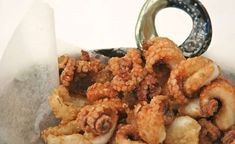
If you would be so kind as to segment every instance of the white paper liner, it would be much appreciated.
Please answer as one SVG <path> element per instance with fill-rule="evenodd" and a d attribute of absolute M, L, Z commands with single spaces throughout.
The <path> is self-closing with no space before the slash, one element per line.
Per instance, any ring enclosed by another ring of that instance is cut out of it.
<path fill-rule="evenodd" d="M 16 29 L 4 53 L 0 63 L 1 70 L 0 77 L 1 86 L 0 91 L 0 107 L 1 111 L 0 116 L 0 144 L 22 144 L 41 143 L 39 138 L 40 134 L 40 128 L 44 128 L 52 124 L 50 121 L 50 110 L 47 101 L 47 96 L 51 93 L 53 88 L 58 84 L 58 78 L 57 59 L 55 35 L 54 29 L 53 12 L 51 8 L 46 3 L 40 2 L 35 2 L 33 6 L 26 15 Z"/>

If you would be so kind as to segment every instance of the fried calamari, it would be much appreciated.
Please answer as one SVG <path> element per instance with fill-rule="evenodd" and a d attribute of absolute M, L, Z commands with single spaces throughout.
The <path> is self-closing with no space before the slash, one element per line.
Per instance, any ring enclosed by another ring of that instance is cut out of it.
<path fill-rule="evenodd" d="M 75 94 L 79 93 L 84 95 L 84 91 L 86 91 L 88 87 L 94 83 L 96 81 L 98 73 L 102 70 L 104 66 L 100 61 L 99 59 L 92 57 L 90 57 L 89 53 L 85 51 L 82 51 L 82 53 L 78 59 L 77 59 L 66 54 L 59 57 L 58 60 L 60 79 L 60 84 L 61 84 L 67 87 L 71 93 Z M 85 84 L 81 84 L 81 82 L 83 83 Z"/>
<path fill-rule="evenodd" d="M 171 70 L 175 68 L 182 60 L 185 60 L 185 58 L 182 53 L 176 46 L 174 47 L 166 45 L 162 45 L 162 47 L 158 47 L 158 44 L 157 46 L 153 45 L 154 46 L 149 47 L 145 54 L 146 63 L 145 67 L 148 72 L 153 73 L 154 71 L 154 65 L 161 64 L 166 64 Z"/>
<path fill-rule="evenodd" d="M 61 72 L 60 79 L 61 84 L 65 86 L 69 86 L 74 77 L 75 72 L 74 72 L 76 68 L 75 67 L 76 63 L 76 59 L 71 57 L 67 57 L 65 56 L 60 58 L 59 59 L 59 63 L 60 61 L 59 65 L 60 67 L 58 68 L 63 68 L 63 71 Z M 61 60 L 62 59 L 64 60 Z"/>
<path fill-rule="evenodd" d="M 174 120 L 172 124 L 171 124 L 167 130 L 167 134 L 165 142 L 167 144 L 198 144 L 199 142 L 199 135 L 201 127 L 198 123 L 197 121 L 192 118 L 188 116 L 182 116 L 184 117 L 179 117 Z"/>
<path fill-rule="evenodd" d="M 141 138 L 145 141 L 150 144 L 154 144 L 163 142 L 166 136 L 166 134 L 164 122 L 164 111 L 163 113 L 164 107 L 164 101 L 168 100 L 167 99 L 167 97 L 158 95 L 159 96 L 155 96 L 151 101 L 150 104 L 144 104 L 140 107 L 137 106 L 135 110 L 135 115 L 137 128 L 139 132 Z"/>
<path fill-rule="evenodd" d="M 105 82 L 107 83 L 96 83 L 90 86 L 87 90 L 87 98 L 89 102 L 93 102 L 97 100 L 99 100 L 105 98 L 118 98 L 117 95 L 118 97 L 118 92 L 115 90 L 113 88 L 110 82 Z"/>
<path fill-rule="evenodd" d="M 161 92 L 161 88 L 159 84 L 157 79 L 154 74 L 148 74 L 141 82 L 137 90 L 137 96 L 139 101 L 145 101 L 149 100 L 153 98 L 153 96 L 159 95 Z"/>
<path fill-rule="evenodd" d="M 200 105 L 200 101 L 197 97 L 196 99 L 189 100 L 189 102 L 187 104 L 180 106 L 179 111 L 180 114 L 183 115 L 187 115 L 194 118 L 198 118 L 203 117 L 203 115 Z"/>
<path fill-rule="evenodd" d="M 227 81 L 221 78 L 219 78 L 204 88 L 200 95 L 200 104 L 202 108 L 202 110 L 205 116 L 214 116 L 214 119 L 217 126 L 222 130 L 226 130 L 230 128 L 235 125 L 235 89 L 233 85 L 232 85 Z"/>
<path fill-rule="evenodd" d="M 110 82 L 113 78 L 112 72 L 110 70 L 108 66 L 105 66 L 104 69 L 100 70 L 97 74 L 95 78 L 96 83 L 101 83 Z"/>
<path fill-rule="evenodd" d="M 61 119 L 62 122 L 60 123 L 66 123 L 72 120 L 76 119 L 77 114 L 80 109 L 87 103 L 86 99 L 82 98 L 83 97 L 78 98 L 72 97 L 70 96 L 68 91 L 65 87 L 61 85 L 56 89 L 54 91 L 52 95 L 48 97 L 49 104 L 56 118 L 57 118 Z"/>
<path fill-rule="evenodd" d="M 167 38 L 163 37 L 155 37 L 149 40 L 150 41 L 145 42 L 143 46 L 144 50 L 146 50 L 145 52 L 152 46 L 153 46 L 157 49 L 158 48 L 164 47 L 168 46 L 166 47 L 169 47 L 173 48 L 178 46 L 174 43 L 174 42 Z"/>
<path fill-rule="evenodd" d="M 56 118 L 61 120 L 57 126 L 48 128 L 42 131 L 41 135 L 46 144 L 154 144 L 211 144 L 221 142 L 224 144 L 235 144 L 235 90 L 234 86 L 220 76 L 220 68 L 211 60 L 202 56 L 186 59 L 175 43 L 168 39 L 157 37 L 146 42 L 142 51 L 133 48 L 129 49 L 125 55 L 120 57 L 113 57 L 105 61 L 91 56 L 88 52 L 82 51 L 80 57 L 72 57 L 68 55 L 64 55 L 58 58 L 60 86 L 54 90 L 53 94 L 48 98 L 50 107 Z"/>
<path fill-rule="evenodd" d="M 223 138 L 222 139 L 223 144 L 235 144 L 235 130 L 231 130 L 227 132 L 226 132 Z"/>
<path fill-rule="evenodd" d="M 103 104 L 97 104 L 95 105 L 88 105 L 82 108 L 80 112 L 78 113 L 77 117 L 77 121 L 79 125 L 83 131 L 90 132 L 95 135 L 102 135 L 107 133 L 116 126 L 117 118 L 118 118 L 116 109 L 114 109 Z"/>
<path fill-rule="evenodd" d="M 184 104 L 188 102 L 189 98 L 192 98 L 194 94 L 200 90 L 203 86 L 207 85 L 212 81 L 218 77 L 220 73 L 219 68 L 214 62 L 207 58 L 200 56 L 199 57 L 191 58 L 181 62 L 171 73 L 170 76 L 168 83 L 168 88 L 171 96 L 173 96 L 179 104 Z"/>
<path fill-rule="evenodd" d="M 139 133 L 136 127 L 132 125 L 128 124 L 127 125 L 121 126 L 118 130 L 116 134 L 115 141 L 116 144 L 146 144 L 146 143 L 142 141 L 139 135 Z"/>
<path fill-rule="evenodd" d="M 136 49 L 129 49 L 127 53 L 124 57 L 119 58 L 117 57 L 111 58 L 108 62 L 108 64 L 114 76 L 114 77 L 111 82 L 113 86 L 114 89 L 118 91 L 126 92 L 134 90 L 143 79 L 146 73 L 142 65 L 143 63 L 141 57 L 140 51 Z"/>
<path fill-rule="evenodd" d="M 97 104 L 91 105 L 87 105 L 82 108 L 81 109 L 76 116 L 75 120 L 69 122 L 65 124 L 60 124 L 59 126 L 53 127 L 47 129 L 42 132 L 42 137 L 46 143 L 51 144 L 54 142 L 63 143 L 68 144 L 64 142 L 65 139 L 70 136 L 76 140 L 74 141 L 80 140 L 79 144 L 80 143 L 84 143 L 99 144 L 107 143 L 111 137 L 112 136 L 117 124 L 118 118 L 117 112 L 116 109 L 112 108 L 108 105 L 106 105 L 103 103 L 99 103 Z M 70 142 L 69 139 L 68 142 Z"/>
<path fill-rule="evenodd" d="M 202 144 L 213 144 L 216 140 L 220 138 L 221 134 L 221 133 L 218 127 L 211 122 L 205 119 L 201 119 L 198 121 L 201 126 L 200 136 L 199 137 L 199 143 Z"/>

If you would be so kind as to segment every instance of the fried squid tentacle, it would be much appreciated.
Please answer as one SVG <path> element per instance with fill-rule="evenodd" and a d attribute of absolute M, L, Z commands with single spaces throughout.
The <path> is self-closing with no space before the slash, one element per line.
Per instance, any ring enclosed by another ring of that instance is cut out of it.
<path fill-rule="evenodd" d="M 170 73 L 181 61 L 185 60 L 185 58 L 183 55 L 182 51 L 170 40 L 166 38 L 155 38 L 151 40 L 150 40 L 148 45 L 150 46 L 145 50 L 144 51 L 144 56 L 146 61 L 145 68 L 150 74 L 155 74 L 155 76 L 162 88 L 162 93 L 160 94 L 168 95 L 168 90 L 166 84 L 168 80 Z"/>
<path fill-rule="evenodd" d="M 60 83 L 65 86 L 69 86 L 71 82 L 74 78 L 75 71 L 76 69 L 75 64 L 76 66 L 76 59 L 71 57 L 65 56 L 61 56 L 59 59 L 59 68 L 63 69 L 63 70 L 60 75 Z"/>
<path fill-rule="evenodd" d="M 109 107 L 111 107 L 115 109 L 120 112 L 124 112 L 128 109 L 128 105 L 118 98 L 114 98 L 108 99 L 110 98 L 105 98 L 94 102 L 94 104 L 100 104 L 105 105 Z"/>
<path fill-rule="evenodd" d="M 115 144 L 147 144 L 145 143 L 141 140 L 141 139 L 139 135 L 139 133 L 136 127 L 132 126 L 134 125 L 126 124 L 128 125 L 125 125 L 119 128 L 116 134 L 115 140 Z"/>
<path fill-rule="evenodd" d="M 82 108 L 80 112 L 78 114 L 77 121 L 79 125 L 80 128 L 85 132 L 84 135 L 94 144 L 102 144 L 107 143 L 112 136 L 116 127 L 118 119 L 118 117 L 116 109 L 114 109 L 106 105 L 102 104 L 96 104 L 95 106 L 93 105 L 88 105 Z"/>
<path fill-rule="evenodd" d="M 76 65 L 77 69 L 76 68 L 77 73 L 85 73 L 92 72 L 96 73 L 102 69 L 102 64 L 101 66 L 100 60 L 96 59 L 92 59 L 91 61 L 84 61 L 80 60 L 76 61 Z"/>
<path fill-rule="evenodd" d="M 101 83 L 110 82 L 113 78 L 112 72 L 110 70 L 108 66 L 105 66 L 105 68 L 99 71 L 96 75 L 95 79 L 96 83 Z"/>
<path fill-rule="evenodd" d="M 115 90 L 113 88 L 110 82 L 107 82 L 103 84 L 101 83 L 96 83 L 92 85 L 89 88 L 88 86 L 87 93 L 87 98 L 89 102 L 93 102 L 97 100 L 99 100 L 105 98 L 117 98 L 118 94 L 119 93 Z"/>
<path fill-rule="evenodd" d="M 145 72 L 143 67 L 142 65 L 143 63 L 141 57 L 140 51 L 136 49 L 129 49 L 127 53 L 124 57 L 119 58 L 115 57 L 110 59 L 108 62 L 108 64 L 114 76 L 113 80 L 111 82 L 112 84 L 114 89 L 120 92 L 120 91 L 124 92 L 128 92 L 135 89 L 142 80 L 144 77 L 146 72 Z"/>
<path fill-rule="evenodd" d="M 167 130 L 167 134 L 165 142 L 165 144 L 198 144 L 199 142 L 199 135 L 201 127 L 196 120 L 195 120 L 188 116 L 183 116 L 175 119 L 172 124 L 171 124 Z"/>
<path fill-rule="evenodd" d="M 151 39 L 144 43 L 143 48 L 145 51 L 145 53 L 149 51 L 147 50 L 152 46 L 153 46 L 157 49 L 163 47 L 167 47 L 174 48 L 178 46 L 174 43 L 174 42 L 167 38 L 163 37 L 155 37 Z"/>
<path fill-rule="evenodd" d="M 235 144 L 235 130 L 231 130 L 227 132 L 226 132 L 223 138 L 222 139 L 222 143 L 225 144 Z"/>
<path fill-rule="evenodd" d="M 115 122 L 117 119 L 117 111 L 104 105 L 96 105 L 96 107 L 90 106 L 92 105 L 88 105 L 81 109 L 81 110 L 78 115 L 77 121 L 82 129 L 87 132 L 91 132 L 95 134 L 96 135 L 100 135 L 108 133 L 115 123 Z"/>
<path fill-rule="evenodd" d="M 79 60 L 84 61 L 90 61 L 91 59 L 91 58 L 88 52 L 83 50 L 81 50 L 81 54 L 79 58 Z"/>
<path fill-rule="evenodd" d="M 185 57 L 184 57 L 182 52 L 176 47 L 168 47 L 166 44 L 165 46 L 157 48 L 155 46 L 151 46 L 148 50 L 145 55 L 146 63 L 145 67 L 148 72 L 153 73 L 154 71 L 154 66 L 158 64 L 166 64 L 170 69 L 171 70 L 175 68 L 182 60 L 185 60 Z"/>
<path fill-rule="evenodd" d="M 219 78 L 203 89 L 203 90 L 200 95 L 200 104 L 204 115 L 209 117 L 210 116 L 214 116 L 215 122 L 218 127 L 222 130 L 226 130 L 235 125 L 235 93 L 234 86 L 233 86 L 227 81 L 223 79 Z"/>
<path fill-rule="evenodd" d="M 165 128 L 164 123 L 164 104 L 163 104 L 167 99 L 167 97 L 165 96 L 156 96 L 151 100 L 150 104 L 143 103 L 143 105 L 141 106 L 136 106 L 135 109 L 135 117 L 136 121 L 135 122 L 141 138 L 146 142 L 150 144 L 162 143 L 164 140 L 166 136 Z"/>
<path fill-rule="evenodd" d="M 139 101 L 146 101 L 152 98 L 153 98 L 153 96 L 159 95 L 161 92 L 161 88 L 155 75 L 153 74 L 148 74 L 143 80 L 140 84 L 137 90 L 137 96 Z"/>
<path fill-rule="evenodd" d="M 96 73 L 102 69 L 103 67 L 103 66 L 100 61 L 99 59 L 92 57 L 90 57 L 89 53 L 85 51 L 82 50 L 81 53 L 82 53 L 78 60 L 76 62 L 76 69 L 77 73 L 85 73 L 92 72 Z"/>
<path fill-rule="evenodd" d="M 65 86 L 69 88 L 70 93 L 77 94 L 79 90 L 80 94 L 84 94 L 84 92 L 87 88 L 89 86 L 94 83 L 99 72 L 104 66 L 100 61 L 100 60 L 96 58 L 90 57 L 88 52 L 84 51 L 82 51 L 82 55 L 78 58 L 80 59 L 76 59 L 68 55 L 63 55 L 58 58 L 59 67 L 60 79 L 60 83 Z M 106 75 L 100 74 L 99 77 L 103 79 Z"/>
<path fill-rule="evenodd" d="M 200 126 L 201 124 L 201 129 L 199 139 L 199 143 L 202 144 L 213 144 L 216 140 L 220 138 L 221 134 L 221 133 L 218 127 L 217 127 L 211 122 L 205 119 L 200 119 L 199 122 Z"/>
<path fill-rule="evenodd" d="M 173 96 L 179 104 L 184 104 L 188 102 L 188 98 L 194 97 L 193 96 L 193 94 L 199 90 L 199 89 L 208 84 L 219 76 L 220 72 L 219 67 L 213 62 L 211 60 L 201 56 L 193 58 L 186 59 L 188 60 L 183 61 L 171 72 L 170 77 L 168 81 L 168 88 L 171 96 Z"/>
<path fill-rule="evenodd" d="M 112 81 L 113 88 L 120 92 L 120 91 L 127 92 L 128 92 L 135 89 L 140 82 L 141 82 L 144 77 L 145 72 L 141 65 L 135 65 L 134 67 L 133 65 L 133 69 L 129 72 L 131 73 L 126 73 L 121 76 L 114 76 L 113 80 Z"/>

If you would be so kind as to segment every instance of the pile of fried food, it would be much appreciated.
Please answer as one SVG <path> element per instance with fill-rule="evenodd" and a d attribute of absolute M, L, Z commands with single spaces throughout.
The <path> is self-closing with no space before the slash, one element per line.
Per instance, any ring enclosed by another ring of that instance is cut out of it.
<path fill-rule="evenodd" d="M 215 143 L 230 144 L 235 144 L 235 89 L 233 85 L 222 77 L 219 66 L 214 62 L 206 57 L 200 56 L 192 58 L 185 58 L 179 48 L 170 39 L 158 37 L 150 40 L 144 44 L 143 51 L 134 48 L 127 51 L 126 55 L 119 57 L 112 57 L 106 63 L 94 57 L 91 57 L 88 52 L 82 51 L 80 57 L 76 59 L 70 56 L 66 55 L 59 57 L 60 86 L 54 90 L 53 94 L 49 98 L 49 104 L 56 118 L 61 120 L 59 125 L 45 129 L 41 135 L 46 144 L 150 144 L 157 144 L 161 143 L 170 144 L 211 144 Z"/>

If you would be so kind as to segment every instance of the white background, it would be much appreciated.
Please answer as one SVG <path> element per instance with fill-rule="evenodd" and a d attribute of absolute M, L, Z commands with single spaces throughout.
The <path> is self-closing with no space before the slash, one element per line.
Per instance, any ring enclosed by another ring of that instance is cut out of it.
<path fill-rule="evenodd" d="M 134 35 L 135 26 L 138 14 L 145 0 L 50 0 L 49 2 L 54 9 L 55 19 L 55 26 L 57 39 L 59 39 L 85 49 L 107 48 L 116 47 L 136 47 Z M 221 64 L 222 62 L 227 61 L 222 65 L 232 65 L 235 61 L 235 8 L 234 10 L 235 1 L 233 0 L 214 1 L 210 0 L 200 0 L 205 6 L 210 14 L 213 26 L 213 37 L 211 45 L 206 54 L 214 59 Z M 0 0 L 0 54 L 2 53 L 16 26 L 22 18 L 24 14 L 27 10 L 31 3 L 31 0 Z M 157 28 L 161 36 L 167 36 L 172 39 L 179 45 L 187 36 L 191 29 L 192 23 L 190 19 L 186 14 L 176 10 L 167 10 L 167 9 L 160 12 L 156 17 Z"/>

